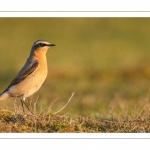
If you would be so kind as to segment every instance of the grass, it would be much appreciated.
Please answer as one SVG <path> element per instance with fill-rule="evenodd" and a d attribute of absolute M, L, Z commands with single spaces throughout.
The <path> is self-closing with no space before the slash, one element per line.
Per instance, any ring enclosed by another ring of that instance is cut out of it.
<path fill-rule="evenodd" d="M 150 118 L 145 117 L 147 118 L 141 117 L 141 115 L 143 110 L 135 117 L 137 118 L 131 118 L 128 116 L 124 119 L 114 119 L 113 117 L 109 118 L 100 118 L 94 119 L 94 118 L 90 116 L 86 116 L 76 115 L 72 116 L 69 114 L 59 115 L 55 115 L 51 113 L 49 113 L 46 109 L 42 110 L 38 113 L 34 112 L 34 114 L 29 113 L 29 112 L 25 115 L 19 111 L 12 112 L 4 110 L 0 112 L 0 132 L 3 133 L 3 132 L 14 133 L 20 132 L 22 133 L 26 132 L 31 133 L 82 133 L 88 132 L 93 133 L 99 132 L 116 133 L 137 133 L 146 132 L 146 133 L 150 132 Z"/>
<path fill-rule="evenodd" d="M 37 93 L 27 100 L 28 104 L 33 100 L 38 99 L 36 110 L 37 122 L 46 122 L 59 128 L 52 130 L 51 126 L 43 129 L 35 130 L 35 124 L 28 125 L 29 120 L 35 120 L 34 116 L 30 115 L 24 116 L 21 110 L 15 113 L 14 103 L 19 107 L 20 105 L 19 100 L 9 99 L 0 103 L 0 110 L 9 110 L 11 113 L 1 112 L 1 132 L 149 132 L 148 124 L 150 115 L 149 112 L 150 99 L 149 101 L 150 79 L 150 53 L 149 49 L 150 45 L 149 41 L 150 37 L 150 18 L 0 18 L 0 41 L 1 39 L 0 48 L 0 91 L 2 92 L 12 80 L 20 69 L 28 57 L 31 46 L 35 40 L 42 39 L 46 39 L 57 46 L 50 49 L 47 54 L 49 71 L 47 78 L 42 87 Z M 65 105 L 70 94 L 75 91 L 75 95 L 69 104 L 59 114 L 53 115 L 50 113 L 43 112 L 45 117 L 43 120 L 40 118 L 41 108 L 47 109 L 54 100 L 58 99 L 52 107 L 54 113 Z M 19 122 L 16 118 L 16 122 L 6 121 L 9 115 L 13 118 L 21 117 L 26 122 Z M 57 125 L 60 120 L 60 124 L 66 124 L 66 128 L 61 126 L 60 129 Z M 70 117 L 74 124 L 69 125 Z M 80 130 L 74 127 L 80 125 Z M 85 125 L 90 123 L 90 128 Z M 11 129 L 17 125 L 15 130 Z M 27 127 L 23 130 L 21 126 Z M 4 126 L 8 126 L 7 130 Z M 81 123 L 78 122 L 81 118 Z M 5 118 L 5 113 L 7 117 Z"/>
<path fill-rule="evenodd" d="M 13 111 L 8 110 L 4 110 L 4 109 L 0 111 L 0 133 L 16 133 L 18 132 L 25 133 L 23 132 L 34 133 L 89 133 L 87 132 L 94 133 L 100 132 L 107 133 L 150 133 L 150 113 L 149 104 L 150 106 L 148 95 L 144 102 L 139 101 L 133 106 L 133 102 L 127 102 L 121 98 L 117 96 L 112 100 L 113 104 L 109 104 L 108 102 L 103 102 L 104 106 L 99 112 L 91 113 L 91 115 L 84 115 L 67 113 L 59 115 L 61 111 L 64 107 L 58 110 L 53 110 L 53 106 L 56 104 L 53 102 L 48 106 L 38 108 L 38 100 L 31 100 L 28 103 L 33 114 L 28 109 L 24 115 L 21 105 L 17 104 L 17 99 L 13 105 Z M 72 95 L 65 106 L 68 107 L 68 102 L 72 100 Z M 144 106 L 143 108 L 139 108 L 139 106 Z M 83 107 L 87 108 L 87 105 Z M 93 111 L 89 110 L 91 112 Z"/>

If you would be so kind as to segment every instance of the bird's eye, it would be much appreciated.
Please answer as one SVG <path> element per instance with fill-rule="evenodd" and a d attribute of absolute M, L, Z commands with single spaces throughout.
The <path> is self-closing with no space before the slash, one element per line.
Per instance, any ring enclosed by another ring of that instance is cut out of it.
<path fill-rule="evenodd" d="M 42 47 L 46 46 L 46 44 L 42 43 L 40 43 L 39 46 Z"/>

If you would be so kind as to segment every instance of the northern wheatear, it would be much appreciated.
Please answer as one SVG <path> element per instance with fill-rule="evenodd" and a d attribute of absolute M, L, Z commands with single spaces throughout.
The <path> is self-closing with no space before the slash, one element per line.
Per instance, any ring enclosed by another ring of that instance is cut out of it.
<path fill-rule="evenodd" d="M 37 91 L 38 91 L 41 86 L 46 78 L 48 70 L 47 67 L 46 53 L 48 49 L 52 46 L 55 46 L 55 44 L 52 44 L 46 41 L 40 40 L 39 40 L 35 42 L 32 47 L 31 50 L 29 57 L 26 62 L 22 69 L 19 72 L 15 78 L 6 89 L 3 93 L 0 94 L 0 100 L 4 100 L 8 98 L 9 97 L 20 97 L 21 102 L 23 110 L 24 111 L 23 103 L 29 109 L 26 104 L 25 101 L 26 98 L 29 97 Z"/>

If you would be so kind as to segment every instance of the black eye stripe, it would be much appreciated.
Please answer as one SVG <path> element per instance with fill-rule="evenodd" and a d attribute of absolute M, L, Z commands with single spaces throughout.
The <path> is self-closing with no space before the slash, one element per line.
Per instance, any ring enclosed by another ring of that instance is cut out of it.
<path fill-rule="evenodd" d="M 33 46 L 34 48 L 35 49 L 39 47 L 49 46 L 45 43 L 39 43 L 37 44 L 36 44 Z"/>
<path fill-rule="evenodd" d="M 42 47 L 46 46 L 46 44 L 44 43 L 40 43 L 39 46 Z"/>

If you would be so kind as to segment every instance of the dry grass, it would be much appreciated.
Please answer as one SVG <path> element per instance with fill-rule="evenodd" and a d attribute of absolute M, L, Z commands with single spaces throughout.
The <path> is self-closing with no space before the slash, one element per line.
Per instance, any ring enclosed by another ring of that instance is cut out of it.
<path fill-rule="evenodd" d="M 7 132 L 12 132 L 14 133 L 19 132 L 24 133 L 22 132 L 33 133 L 64 133 L 62 132 L 68 133 L 72 132 L 74 133 L 91 132 L 89 133 L 98 132 L 105 132 L 110 133 L 108 132 L 121 133 L 146 132 L 150 132 L 150 119 L 146 119 L 140 118 L 133 120 L 135 119 L 123 119 L 119 120 L 111 119 L 94 119 L 90 117 L 76 116 L 73 117 L 67 114 L 63 115 L 54 115 L 43 112 L 37 114 L 37 113 L 33 115 L 29 114 L 24 115 L 19 113 L 20 114 L 16 114 L 9 112 L 5 111 L 5 112 L 1 111 L 0 114 L 0 132 L 6 133 Z"/>
<path fill-rule="evenodd" d="M 54 103 L 49 106 L 51 107 L 45 108 L 40 109 L 42 110 L 37 111 L 37 101 L 32 102 L 31 104 L 30 102 L 30 108 L 32 112 L 32 113 L 26 109 L 26 113 L 24 114 L 21 108 L 21 106 L 17 107 L 15 102 L 14 105 L 14 111 L 5 110 L 1 110 L 0 113 L 0 132 L 3 133 L 25 133 L 79 133 L 94 133 L 101 132 L 112 133 L 110 132 L 117 133 L 141 133 L 141 132 L 145 133 L 150 132 L 150 112 L 149 107 L 145 106 L 140 110 L 136 108 L 135 109 L 131 111 L 130 109 L 127 110 L 125 106 L 120 106 L 120 112 L 118 113 L 119 109 L 113 110 L 111 107 L 107 115 L 105 114 L 106 110 L 102 111 L 101 114 L 96 113 L 95 117 L 91 116 L 72 115 L 68 113 L 66 114 L 59 115 L 53 112 L 51 108 Z M 59 112 L 63 109 L 59 109 L 61 110 L 56 112 Z M 68 103 L 71 100 L 69 99 Z"/>

